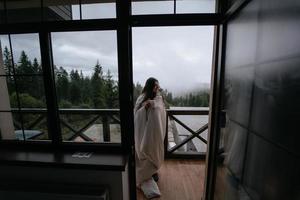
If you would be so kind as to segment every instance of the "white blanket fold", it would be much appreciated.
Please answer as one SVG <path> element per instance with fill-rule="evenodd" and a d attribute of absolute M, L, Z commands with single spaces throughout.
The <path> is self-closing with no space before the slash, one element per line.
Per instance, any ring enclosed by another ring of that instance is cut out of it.
<path fill-rule="evenodd" d="M 147 198 L 149 199 L 154 198 L 162 196 L 161 195 L 160 191 L 155 181 L 151 178 L 149 180 L 142 183 L 141 185 L 141 189 L 146 197 Z"/>
<path fill-rule="evenodd" d="M 151 105 L 146 111 L 145 107 L 141 106 L 141 103 L 145 95 L 140 95 L 137 101 L 134 112 L 135 112 L 134 120 L 135 128 L 135 138 L 136 160 L 136 170 L 137 184 L 139 185 L 145 181 L 149 181 L 154 173 L 158 171 L 164 159 L 164 143 L 166 124 L 166 114 L 162 96 L 157 96 L 151 101 Z"/>

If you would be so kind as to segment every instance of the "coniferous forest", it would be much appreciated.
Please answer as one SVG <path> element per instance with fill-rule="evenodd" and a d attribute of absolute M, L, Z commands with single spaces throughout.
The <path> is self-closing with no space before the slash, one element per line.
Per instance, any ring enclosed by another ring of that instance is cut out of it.
<path fill-rule="evenodd" d="M 63 66 L 55 66 L 54 69 L 56 89 L 59 107 L 62 108 L 119 108 L 118 87 L 118 81 L 114 80 L 113 76 L 109 70 L 105 72 L 103 71 L 103 67 L 99 61 L 96 61 L 91 75 L 86 75 L 79 71 L 74 69 L 68 72 Z M 18 98 L 21 106 L 19 107 L 28 108 L 41 108 L 46 107 L 43 80 L 43 71 L 40 62 L 35 58 L 31 61 L 25 51 L 22 51 L 19 58 L 14 58 L 15 63 L 13 68 L 11 54 L 6 46 L 3 51 L 3 61 L 6 74 L 11 76 L 7 76 L 7 84 L 9 92 L 11 104 L 11 107 L 18 108 Z M 169 106 L 186 107 L 208 107 L 209 103 L 209 89 L 193 92 L 175 98 L 172 93 L 166 90 L 162 92 L 165 99 Z M 134 102 L 141 92 L 143 87 L 140 83 L 136 83 L 133 88 L 134 94 Z M 14 73 L 17 76 L 12 76 Z"/>

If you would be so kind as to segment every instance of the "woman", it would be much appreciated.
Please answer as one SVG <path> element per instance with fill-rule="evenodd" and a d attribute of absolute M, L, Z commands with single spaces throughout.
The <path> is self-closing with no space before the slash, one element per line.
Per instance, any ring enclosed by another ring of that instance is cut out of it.
<path fill-rule="evenodd" d="M 146 197 L 151 198 L 161 195 L 158 188 L 152 177 L 159 169 L 164 159 L 164 141 L 166 125 L 166 115 L 164 103 L 163 98 L 159 92 L 159 84 L 156 79 L 151 77 L 152 78 L 147 79 L 146 83 L 142 91 L 142 94 L 138 98 L 134 110 L 135 138 L 136 160 L 136 170 L 137 184 L 143 191 Z"/>

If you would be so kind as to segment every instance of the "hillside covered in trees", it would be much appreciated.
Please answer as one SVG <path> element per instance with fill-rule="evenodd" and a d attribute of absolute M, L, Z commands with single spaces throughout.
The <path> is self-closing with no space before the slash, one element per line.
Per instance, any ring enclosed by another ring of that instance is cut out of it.
<path fill-rule="evenodd" d="M 89 76 L 82 73 L 82 71 L 75 70 L 67 71 L 63 66 L 55 66 L 54 70 L 56 89 L 59 107 L 62 108 L 119 108 L 119 102 L 118 95 L 119 91 L 118 82 L 114 80 L 111 71 L 103 72 L 103 68 L 98 60 L 93 68 L 93 72 Z M 12 64 L 12 57 L 7 47 L 5 47 L 3 53 L 3 59 L 5 71 L 8 76 L 7 78 L 7 82 L 11 103 L 11 107 L 18 107 L 18 98 L 20 103 L 20 107 L 33 108 L 45 107 L 45 96 L 42 73 L 43 73 L 42 67 L 39 61 L 35 57 L 32 62 L 27 55 L 26 52 L 22 51 L 19 59 L 14 58 L 15 61 L 14 68 Z M 188 107 L 207 107 L 209 102 L 209 89 L 191 93 L 178 97 L 173 97 L 172 93 L 166 90 L 162 92 L 165 99 L 169 106 Z M 142 84 L 136 83 L 133 88 L 134 94 L 134 102 L 142 90 Z"/>

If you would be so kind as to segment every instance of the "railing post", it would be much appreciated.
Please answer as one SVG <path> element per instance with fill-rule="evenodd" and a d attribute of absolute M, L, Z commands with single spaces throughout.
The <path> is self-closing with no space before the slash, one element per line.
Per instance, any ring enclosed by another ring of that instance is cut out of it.
<path fill-rule="evenodd" d="M 168 128 L 169 115 L 167 110 L 166 113 L 166 132 L 164 142 L 164 152 L 165 158 L 168 158 L 168 154 L 169 156 L 168 151 L 168 137 L 169 139 L 168 134 L 169 131 Z"/>
<path fill-rule="evenodd" d="M 103 138 L 104 142 L 110 142 L 110 128 L 108 120 L 108 118 L 106 115 L 102 117 L 103 131 Z"/>

